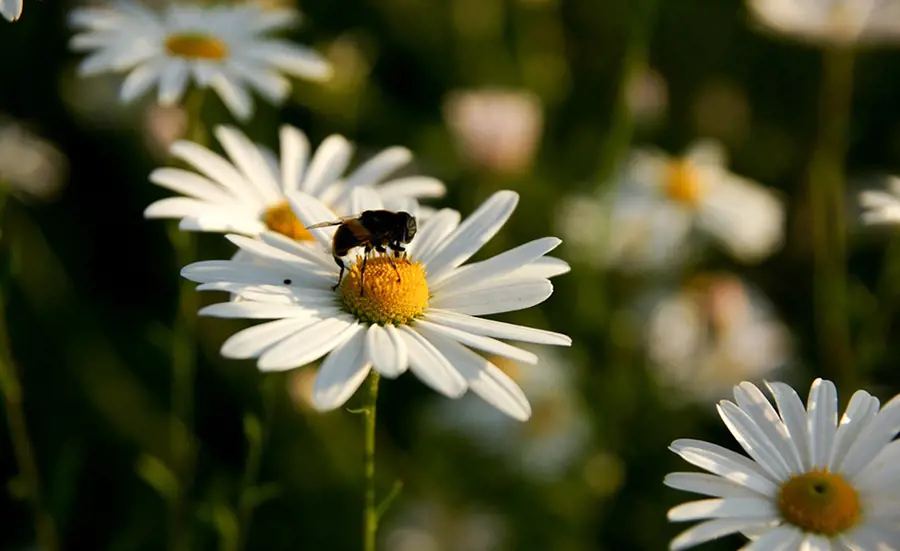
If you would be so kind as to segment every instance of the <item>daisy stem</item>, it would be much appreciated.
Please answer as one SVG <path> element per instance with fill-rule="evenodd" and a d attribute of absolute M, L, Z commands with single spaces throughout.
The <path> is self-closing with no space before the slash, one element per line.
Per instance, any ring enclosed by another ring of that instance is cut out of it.
<path fill-rule="evenodd" d="M 845 205 L 845 160 L 852 99 L 854 53 L 851 48 L 833 47 L 824 52 L 817 141 L 810 164 L 808 188 L 811 212 L 814 274 L 814 304 L 817 338 L 824 369 L 839 386 L 856 388 L 850 335 L 847 280 L 847 255 Z"/>
<path fill-rule="evenodd" d="M 0 290 L 0 392 L 3 398 L 4 412 L 8 424 L 13 451 L 20 473 L 19 479 L 12 487 L 29 502 L 34 518 L 34 526 L 38 545 L 42 551 L 55 551 L 59 548 L 54 519 L 47 508 L 42 498 L 40 476 L 32 442 L 27 426 L 22 386 L 14 363 L 6 325 L 6 292 L 5 285 Z M 8 199 L 0 192 L 0 212 Z"/>
<path fill-rule="evenodd" d="M 364 535 L 364 551 L 376 551 L 376 539 L 378 524 L 378 511 L 376 506 L 375 483 L 375 437 L 377 397 L 380 377 L 378 372 L 371 370 L 369 377 L 369 393 L 368 402 L 364 408 L 365 422 L 365 441 L 364 464 L 365 486 Z"/>

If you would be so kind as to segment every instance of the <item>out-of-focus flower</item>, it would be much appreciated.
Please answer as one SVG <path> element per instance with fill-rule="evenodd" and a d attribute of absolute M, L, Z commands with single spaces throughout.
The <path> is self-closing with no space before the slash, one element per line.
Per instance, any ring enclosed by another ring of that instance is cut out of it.
<path fill-rule="evenodd" d="M 561 334 L 486 319 L 479 316 L 524 309 L 541 303 L 553 293 L 545 266 L 536 263 L 560 243 L 555 237 L 541 238 L 480 262 L 462 265 L 501 229 L 517 205 L 519 195 L 510 191 L 497 192 L 461 224 L 458 212 L 446 208 L 426 220 L 418 231 L 405 230 L 410 239 L 403 256 L 376 253 L 357 256 L 346 271 L 342 259 L 339 269 L 330 253 L 335 226 L 309 229 L 320 247 L 306 247 L 276 232 L 266 231 L 256 239 L 231 234 L 227 237 L 244 252 L 262 260 L 262 264 L 231 260 L 193 263 L 182 270 L 183 277 L 202 284 L 199 289 L 237 292 L 245 300 L 212 305 L 200 311 L 207 316 L 276 320 L 240 331 L 223 343 L 222 355 L 232 358 L 257 358 L 260 371 L 282 371 L 306 365 L 325 356 L 314 384 L 314 405 L 321 411 L 340 407 L 352 396 L 373 367 L 383 376 L 394 379 L 409 369 L 433 389 L 453 399 L 462 396 L 468 389 L 511 417 L 524 421 L 531 416 L 531 407 L 524 393 L 507 374 L 471 349 L 532 364 L 539 359 L 532 353 L 497 339 L 552 345 L 569 346 L 572 339 Z M 339 217 L 316 197 L 298 190 L 288 197 L 301 228 Z M 364 188 L 354 190 L 352 213 L 384 208 L 378 194 Z"/>
<path fill-rule="evenodd" d="M 697 235 L 711 238 L 722 245 L 731 255 L 744 262 L 759 261 L 774 252 L 782 243 L 784 214 L 783 202 L 771 191 L 754 181 L 739 176 L 726 169 L 726 153 L 716 141 L 704 140 L 693 145 L 683 157 L 671 157 L 657 150 L 640 150 L 634 153 L 626 168 L 622 182 L 603 195 L 610 209 L 606 254 L 607 262 L 625 269 L 655 269 L 668 267 L 689 257 L 698 244 Z"/>
<path fill-rule="evenodd" d="M 21 15 L 23 7 L 23 0 L 0 0 L 0 14 L 9 21 L 16 21 Z"/>
<path fill-rule="evenodd" d="M 442 183 L 434 178 L 422 176 L 405 177 L 382 182 L 385 177 L 411 161 L 412 153 L 404 147 L 389 147 L 345 176 L 354 148 L 343 136 L 333 135 L 325 139 L 310 160 L 310 144 L 304 132 L 285 124 L 280 130 L 280 159 L 265 148 L 252 142 L 239 130 L 226 126 L 217 126 L 213 132 L 228 155 L 229 161 L 198 144 L 188 141 L 175 141 L 170 150 L 172 155 L 192 165 L 200 173 L 174 168 L 160 168 L 151 173 L 149 180 L 184 196 L 161 199 L 145 209 L 145 217 L 181 219 L 180 228 L 187 231 L 234 232 L 252 236 L 268 230 L 280 233 L 292 239 L 312 242 L 314 238 L 295 217 L 288 202 L 288 196 L 295 191 L 307 193 L 322 200 L 342 216 L 357 213 L 350 202 L 354 189 L 372 190 L 389 209 L 404 210 L 412 200 L 443 195 L 445 189 Z"/>
<path fill-rule="evenodd" d="M 650 124 L 656 122 L 665 115 L 668 107 L 668 88 L 664 77 L 659 73 L 649 68 L 645 68 L 631 74 L 626 92 L 627 105 L 633 117 L 638 124 Z"/>
<path fill-rule="evenodd" d="M 0 120 L 0 186 L 7 187 L 12 193 L 36 200 L 50 200 L 56 198 L 64 187 L 68 163 L 65 155 L 51 143 L 33 133 L 20 123 L 5 118 Z"/>
<path fill-rule="evenodd" d="M 184 136 L 188 126 L 188 116 L 186 110 L 180 106 L 163 106 L 155 103 L 148 106 L 144 113 L 144 136 L 147 146 L 158 156 L 167 155 L 172 145 Z"/>
<path fill-rule="evenodd" d="M 860 203 L 864 210 L 862 217 L 863 222 L 867 224 L 900 223 L 900 178 L 896 177 L 890 177 L 887 182 L 888 191 L 876 190 L 868 190 L 861 193 L 859 197 Z"/>
<path fill-rule="evenodd" d="M 734 387 L 734 401 L 723 400 L 717 407 L 721 419 L 749 457 L 711 443 L 690 439 L 676 440 L 669 448 L 691 464 L 712 473 L 670 473 L 665 480 L 666 486 L 710 497 L 676 506 L 667 515 L 673 522 L 702 521 L 672 540 L 670 550 L 680 551 L 726 535 L 744 533 L 753 543 L 741 549 L 824 551 L 847 550 L 872 551 L 897 551 L 900 540 L 900 515 L 896 493 L 900 483 L 900 444 L 894 440 L 900 430 L 900 395 L 881 408 L 879 400 L 863 390 L 854 393 L 839 423 L 837 391 L 832 382 L 818 378 L 812 385 L 806 407 L 791 386 L 776 382 L 768 385 L 778 411 L 755 385 L 746 382 Z"/>
<path fill-rule="evenodd" d="M 761 293 L 733 275 L 705 274 L 694 278 L 683 288 L 660 299 L 653 308 L 646 330 L 648 352 L 657 378 L 664 387 L 677 389 L 678 393 L 667 393 L 678 397 L 702 402 L 723 397 L 733 385 L 743 380 L 759 380 L 786 364 L 790 353 L 788 329 L 775 317 L 771 306 Z"/>
<path fill-rule="evenodd" d="M 481 401 L 469 398 L 454 402 L 436 404 L 435 421 L 439 426 L 460 432 L 470 437 L 481 447 L 490 453 L 503 455 L 509 460 L 518 463 L 524 471 L 535 478 L 549 480 L 560 476 L 582 456 L 589 442 L 590 426 L 573 380 L 573 366 L 550 350 L 531 350 L 541 359 L 538 365 L 521 364 L 501 357 L 491 360 L 521 386 L 532 404 L 532 416 L 526 423 L 516 423 Z"/>
<path fill-rule="evenodd" d="M 887 43 L 900 41 L 900 5 L 894 0 L 748 0 L 749 9 L 757 21 L 767 29 L 805 41 L 822 44 Z"/>
<path fill-rule="evenodd" d="M 441 501 L 433 500 L 417 500 L 411 502 L 397 512 L 382 529 L 383 547 L 386 551 L 492 551 L 501 549 L 506 539 L 506 528 L 501 517 L 494 513 L 469 506 L 451 506 Z"/>
<path fill-rule="evenodd" d="M 124 2 L 113 7 L 75 9 L 71 14 L 71 25 L 81 32 L 73 37 L 70 44 L 73 50 L 91 53 L 78 67 L 82 76 L 111 72 L 129 72 L 119 93 L 123 102 L 128 102 L 143 94 L 158 82 L 158 102 L 166 106 L 179 103 L 191 80 L 200 88 L 213 88 L 236 117 L 246 120 L 253 113 L 253 102 L 246 86 L 251 87 L 273 103 L 280 104 L 289 94 L 291 82 L 279 73 L 321 81 L 330 77 L 332 69 L 325 59 L 313 50 L 267 36 L 270 32 L 294 25 L 300 17 L 297 11 L 289 9 L 263 9 L 255 4 L 231 5 L 172 4 L 161 14 L 133 2 Z"/>
<path fill-rule="evenodd" d="M 530 168 L 543 125 L 543 115 L 540 100 L 532 93 L 525 91 L 487 89 L 452 92 L 447 98 L 444 107 L 445 118 L 463 157 L 471 164 L 507 175 L 518 174 Z"/>
<path fill-rule="evenodd" d="M 582 194 L 571 194 L 562 198 L 558 205 L 554 214 L 554 225 L 558 234 L 562 237 L 567 247 L 574 252 L 577 259 L 595 267 L 601 266 L 604 260 L 603 237 L 608 228 L 607 218 L 608 210 L 598 198 L 592 195 Z"/>

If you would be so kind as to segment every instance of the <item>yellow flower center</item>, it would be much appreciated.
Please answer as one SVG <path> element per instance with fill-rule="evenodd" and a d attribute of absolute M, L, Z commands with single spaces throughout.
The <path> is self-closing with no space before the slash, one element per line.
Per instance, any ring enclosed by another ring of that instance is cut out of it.
<path fill-rule="evenodd" d="M 315 239 L 294 214 L 288 202 L 282 202 L 266 210 L 263 216 L 263 221 L 269 230 L 282 234 L 296 241 L 312 241 Z"/>
<path fill-rule="evenodd" d="M 340 292 L 345 308 L 362 321 L 369 323 L 401 325 L 409 323 L 423 314 L 428 305 L 429 293 L 424 266 L 418 262 L 412 262 L 406 257 L 389 257 L 385 255 L 373 255 L 369 257 L 363 274 L 362 268 L 363 256 L 358 256 L 350 267 L 341 283 Z"/>
<path fill-rule="evenodd" d="M 212 35 L 194 32 L 187 32 L 173 34 L 168 37 L 165 42 L 165 46 L 167 51 L 170 55 L 190 59 L 215 60 L 221 60 L 228 56 L 229 50 L 226 44 Z"/>
<path fill-rule="evenodd" d="M 831 537 L 841 534 L 853 527 L 861 517 L 862 512 L 858 495 L 854 489 L 842 476 L 824 471 L 815 471 L 795 476 L 781 486 L 778 497 L 778 507 L 786 521 L 808 532 L 820 534 Z"/>
<path fill-rule="evenodd" d="M 695 166 L 686 160 L 679 159 L 671 161 L 666 168 L 665 181 L 665 192 L 673 199 L 677 201 L 693 207 L 698 205 L 701 197 L 702 187 L 699 175 Z"/>

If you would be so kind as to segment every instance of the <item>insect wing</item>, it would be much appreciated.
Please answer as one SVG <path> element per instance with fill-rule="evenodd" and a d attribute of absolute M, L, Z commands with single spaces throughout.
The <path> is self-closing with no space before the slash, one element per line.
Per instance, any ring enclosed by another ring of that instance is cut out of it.
<path fill-rule="evenodd" d="M 306 229 L 315 229 L 333 226 L 339 225 L 349 221 L 357 219 L 359 215 L 349 215 L 347 216 L 343 216 L 337 220 L 327 221 L 314 224 L 306 227 Z"/>

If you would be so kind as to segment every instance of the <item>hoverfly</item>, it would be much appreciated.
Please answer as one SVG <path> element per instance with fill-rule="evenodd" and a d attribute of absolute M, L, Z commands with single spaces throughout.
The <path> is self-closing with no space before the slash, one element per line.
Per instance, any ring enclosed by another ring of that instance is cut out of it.
<path fill-rule="evenodd" d="M 404 211 L 376 210 L 366 210 L 357 216 L 345 217 L 339 220 L 318 223 L 307 227 L 307 230 L 331 226 L 339 226 L 333 235 L 332 244 L 332 255 L 340 270 L 339 279 L 332 289 L 337 289 L 341 282 L 345 268 L 342 258 L 356 247 L 365 247 L 363 262 L 360 272 L 361 276 L 360 295 L 364 295 L 364 279 L 366 266 L 369 254 L 373 249 L 378 252 L 386 253 L 388 248 L 397 253 L 404 252 L 403 244 L 408 244 L 416 234 L 417 226 L 415 217 Z M 391 255 L 386 256 L 397 274 L 397 281 L 400 282 L 400 274 Z"/>

